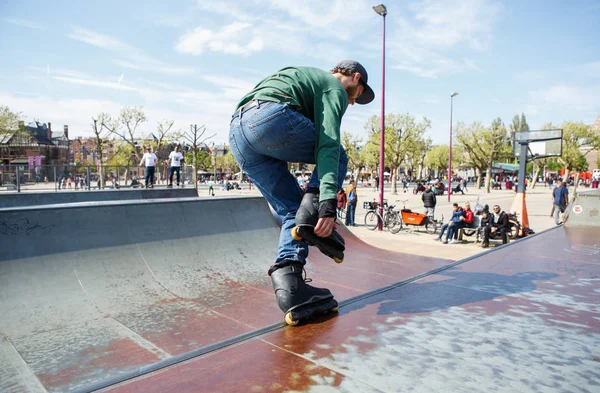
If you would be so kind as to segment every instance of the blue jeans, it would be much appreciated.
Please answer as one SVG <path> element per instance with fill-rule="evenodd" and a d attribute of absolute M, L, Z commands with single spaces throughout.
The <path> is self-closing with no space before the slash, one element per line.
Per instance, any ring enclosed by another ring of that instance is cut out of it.
<path fill-rule="evenodd" d="M 180 183 L 180 172 L 181 168 L 179 167 L 177 167 L 171 166 L 169 170 L 169 185 L 172 185 L 173 183 L 173 178 L 175 171 L 176 173 L 176 177 L 178 187 Z"/>
<path fill-rule="evenodd" d="M 347 205 L 346 216 L 345 225 L 348 226 L 354 226 L 355 224 L 355 219 L 356 203 L 352 204 L 348 203 Z"/>
<path fill-rule="evenodd" d="M 154 184 L 153 183 L 155 171 L 155 167 L 153 166 L 146 166 L 146 170 L 145 183 L 146 186 Z"/>
<path fill-rule="evenodd" d="M 303 197 L 304 192 L 299 185 L 296 178 L 288 169 L 287 162 L 315 163 L 315 152 L 317 137 L 317 131 L 312 121 L 285 105 L 273 102 L 261 101 L 259 105 L 243 112 L 239 110 L 234 113 L 230 125 L 229 140 L 231 151 L 241 168 L 249 177 L 282 220 L 278 251 L 275 263 L 286 261 L 296 261 L 304 264 L 308 255 L 308 246 L 303 240 L 297 241 L 292 238 L 291 230 L 295 225 L 295 216 Z M 342 186 L 347 170 L 348 159 L 341 144 L 338 173 L 338 190 Z M 309 181 L 308 187 L 319 187 L 318 169 L 316 166 Z"/>
<path fill-rule="evenodd" d="M 451 239 L 449 238 L 457 239 L 458 237 L 458 233 L 460 228 L 463 228 L 467 226 L 462 221 L 460 222 L 454 223 L 448 227 L 448 231 L 446 239 L 447 240 Z"/>

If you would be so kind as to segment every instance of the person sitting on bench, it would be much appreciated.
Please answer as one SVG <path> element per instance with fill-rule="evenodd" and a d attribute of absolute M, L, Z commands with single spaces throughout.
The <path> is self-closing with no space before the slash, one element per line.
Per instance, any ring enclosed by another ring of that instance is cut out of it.
<path fill-rule="evenodd" d="M 499 234 L 502 240 L 502 244 L 506 244 L 508 241 L 507 235 L 509 228 L 509 224 L 508 215 L 502 211 L 499 205 L 494 205 L 493 210 L 492 222 L 489 226 L 484 229 L 484 237 L 482 245 L 483 249 L 489 247 L 489 242 L 490 236 L 496 237 Z"/>

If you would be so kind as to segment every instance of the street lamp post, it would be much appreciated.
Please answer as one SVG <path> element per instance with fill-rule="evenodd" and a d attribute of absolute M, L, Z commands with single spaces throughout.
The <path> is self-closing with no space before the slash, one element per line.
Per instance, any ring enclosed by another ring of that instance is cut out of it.
<path fill-rule="evenodd" d="M 452 92 L 450 98 L 451 96 L 451 102 L 450 125 L 450 139 L 449 150 L 448 173 L 448 202 L 450 202 L 451 198 L 451 193 L 452 187 L 451 189 L 452 173 L 452 143 L 453 139 L 452 128 L 453 121 L 452 123 L 453 105 L 453 98 L 459 93 L 455 92 Z"/>
<path fill-rule="evenodd" d="M 383 216 L 384 192 L 384 177 L 385 167 L 384 163 L 385 139 L 385 83 L 385 19 L 387 12 L 385 5 L 381 4 L 373 7 L 375 12 L 383 17 L 382 44 L 382 91 L 381 95 L 382 99 L 381 104 L 380 131 L 380 148 L 379 179 L 379 212 L 382 218 Z M 383 223 L 380 219 L 378 223 L 378 229 L 380 232 L 383 228 Z"/>

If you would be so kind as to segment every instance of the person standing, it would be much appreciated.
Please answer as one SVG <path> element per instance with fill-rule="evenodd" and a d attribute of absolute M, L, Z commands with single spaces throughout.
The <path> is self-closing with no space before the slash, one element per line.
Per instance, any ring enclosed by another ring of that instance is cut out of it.
<path fill-rule="evenodd" d="M 347 200 L 346 194 L 342 188 L 340 188 L 337 193 L 337 217 L 341 219 L 342 217 L 342 211 L 346 208 Z"/>
<path fill-rule="evenodd" d="M 562 224 L 561 214 L 564 213 L 568 204 L 568 190 L 566 186 L 564 181 L 559 181 L 556 188 L 553 191 L 552 196 L 553 210 L 553 214 L 555 221 L 556 225 Z"/>
<path fill-rule="evenodd" d="M 435 207 L 437 202 L 435 193 L 432 189 L 432 185 L 428 184 L 425 190 L 422 194 L 422 200 L 424 204 L 425 214 L 434 219 Z"/>
<path fill-rule="evenodd" d="M 343 240 L 335 230 L 337 200 L 336 194 L 346 176 L 348 159 L 341 142 L 340 132 L 341 120 L 349 105 L 370 103 L 374 98 L 373 90 L 367 84 L 368 76 L 364 67 L 356 61 L 346 60 L 339 63 L 329 72 L 311 67 L 286 67 L 263 79 L 239 102 L 231 119 L 229 139 L 232 153 L 240 166 L 260 191 L 282 220 L 277 256 L 269 271 L 278 306 L 285 313 L 286 323 L 293 324 L 300 318 L 308 318 L 318 313 L 335 310 L 338 305 L 329 289 L 314 287 L 306 283 L 302 275 L 308 254 L 309 241 L 324 252 L 330 243 L 343 244 Z M 288 161 L 316 164 L 304 193 L 293 174 L 288 169 Z M 307 230 L 304 237 L 299 238 L 291 232 L 298 225 L 306 225 Z M 307 313 L 300 317 L 297 311 Z"/>
<path fill-rule="evenodd" d="M 180 185 L 180 168 L 184 158 L 182 153 L 179 150 L 179 146 L 175 145 L 174 149 L 175 150 L 171 152 L 168 159 L 169 167 L 169 180 L 168 187 L 171 188 L 173 187 L 173 181 L 174 173 L 176 173 L 177 187 L 181 186 Z"/>
<path fill-rule="evenodd" d="M 154 188 L 154 177 L 156 164 L 158 163 L 158 159 L 156 155 L 152 151 L 151 147 L 147 147 L 146 152 L 143 156 L 140 162 L 139 166 L 141 167 L 145 163 L 146 170 L 145 183 L 145 188 Z"/>
<path fill-rule="evenodd" d="M 349 182 L 349 186 L 346 188 L 347 204 L 345 226 L 356 226 L 355 222 L 355 218 L 356 208 L 358 200 L 356 187 L 355 182 L 352 178 Z"/>

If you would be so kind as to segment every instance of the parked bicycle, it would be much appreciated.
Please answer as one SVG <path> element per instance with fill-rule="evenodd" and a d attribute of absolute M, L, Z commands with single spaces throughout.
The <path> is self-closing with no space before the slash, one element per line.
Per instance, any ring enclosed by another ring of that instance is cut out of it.
<path fill-rule="evenodd" d="M 384 200 L 383 217 L 379 213 L 380 204 L 376 202 L 364 202 L 363 207 L 368 210 L 365 216 L 365 225 L 368 229 L 373 230 L 377 228 L 381 221 L 383 227 L 389 229 L 391 233 L 397 233 L 402 227 L 402 221 L 398 212 L 393 210 L 396 206 L 394 205 L 387 206 L 387 201 Z"/>

